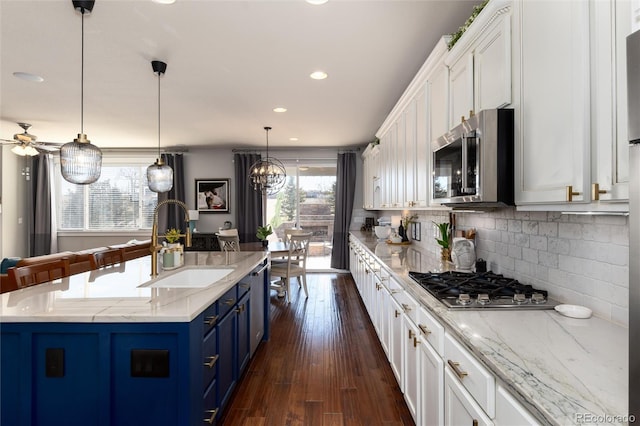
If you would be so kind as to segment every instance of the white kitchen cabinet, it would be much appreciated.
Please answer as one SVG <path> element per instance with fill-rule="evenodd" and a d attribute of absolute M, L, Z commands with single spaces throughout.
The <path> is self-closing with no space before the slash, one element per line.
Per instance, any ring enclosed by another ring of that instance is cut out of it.
<path fill-rule="evenodd" d="M 567 188 L 571 188 L 573 202 L 588 201 L 589 180 L 590 138 L 590 96 L 589 15 L 590 1 L 572 2 L 515 1 L 513 13 L 513 71 L 514 87 L 513 106 L 515 110 L 515 204 L 544 203 L 567 203 Z"/>
<path fill-rule="evenodd" d="M 417 419 L 420 394 L 420 381 L 421 377 L 420 370 L 420 351 L 419 347 L 420 343 L 419 330 L 411 320 L 405 315 L 403 315 L 402 322 L 403 336 L 402 355 L 403 359 L 404 397 L 413 418 L 417 423 Z"/>
<path fill-rule="evenodd" d="M 592 115 L 593 119 L 592 132 L 592 158 L 591 201 L 627 201 L 629 174 L 628 164 L 627 109 L 626 60 L 626 38 L 631 32 L 631 2 L 627 0 L 602 0 L 593 3 L 591 11 L 592 77 Z M 598 189 L 604 192 L 597 194 L 593 190 L 593 184 L 598 184 Z"/>
<path fill-rule="evenodd" d="M 474 90 L 473 83 L 474 79 L 473 74 L 473 52 L 468 52 L 461 56 L 457 61 L 450 65 L 449 76 L 449 88 L 450 116 L 449 128 L 453 128 L 461 122 L 463 118 L 469 118 L 470 114 L 473 109 Z"/>
<path fill-rule="evenodd" d="M 389 281 L 389 276 L 385 269 L 381 269 L 380 276 L 380 280 L 376 286 L 376 299 L 377 311 L 374 317 L 374 323 L 376 327 L 381 344 L 385 353 L 389 358 L 389 328 L 390 320 L 389 316 L 390 304 L 390 294 L 385 284 Z"/>
<path fill-rule="evenodd" d="M 445 133 L 449 130 L 449 68 L 442 62 L 435 67 L 427 82 L 428 126 L 429 130 L 428 135 L 428 153 L 432 150 L 430 145 L 432 141 Z M 444 56 L 447 47 L 442 45 L 444 41 L 435 48 L 445 49 L 439 55 Z"/>
<path fill-rule="evenodd" d="M 419 355 L 420 391 L 418 413 L 418 420 L 417 424 L 424 425 L 442 425 L 444 421 L 444 363 L 441 357 L 423 336 L 419 348 Z"/>
<path fill-rule="evenodd" d="M 494 19 L 488 27 L 484 29 L 474 50 L 473 66 L 474 70 L 474 111 L 479 111 L 487 109 L 500 108 L 510 104 L 512 91 L 511 84 L 511 19 L 509 7 L 502 7 L 495 12 Z"/>
<path fill-rule="evenodd" d="M 447 426 L 453 426 L 468 425 L 491 426 L 493 423 L 476 402 L 460 383 L 451 369 L 447 366 L 444 373 L 445 377 L 444 406 L 445 404 L 444 423 Z"/>
<path fill-rule="evenodd" d="M 426 84 L 416 95 L 415 100 L 416 117 L 415 130 L 414 169 L 413 180 L 414 181 L 412 203 L 409 207 L 427 207 L 429 198 L 430 166 L 430 145 L 427 103 L 428 95 Z"/>
<path fill-rule="evenodd" d="M 509 392 L 505 390 L 502 386 L 498 386 L 496 394 L 496 415 L 494 420 L 495 426 L 535 426 L 540 425 L 538 421 L 530 415 L 528 411 L 517 401 L 513 398 Z"/>
<path fill-rule="evenodd" d="M 405 124 L 405 117 L 403 113 L 394 125 L 395 130 L 392 134 L 393 141 L 392 145 L 394 153 L 394 165 L 392 169 L 393 177 L 391 200 L 391 206 L 395 208 L 402 208 L 404 204 L 404 185 L 406 184 L 405 179 L 405 153 L 406 155 L 405 144 L 406 131 Z"/>
<path fill-rule="evenodd" d="M 389 327 L 389 360 L 392 370 L 401 389 L 404 392 L 403 386 L 404 382 L 402 378 L 402 342 L 402 308 L 392 295 L 390 298 L 390 305 L 389 316 L 390 320 Z"/>
<path fill-rule="evenodd" d="M 504 0 L 494 0 L 487 5 L 452 49 L 444 62 L 449 68 L 449 129 L 459 124 L 463 117 L 469 118 L 471 111 L 476 112 L 486 109 L 500 108 L 510 104 L 512 95 L 511 78 L 512 67 L 511 58 L 511 2 Z"/>
<path fill-rule="evenodd" d="M 412 99 L 403 112 L 404 130 L 404 146 L 398 149 L 402 148 L 404 155 L 402 159 L 404 164 L 403 171 L 403 176 L 399 176 L 402 180 L 404 191 L 403 207 L 412 207 L 415 202 L 416 194 L 415 190 L 416 188 L 417 156 L 416 147 L 417 117 L 417 110 L 416 99 Z"/>
<path fill-rule="evenodd" d="M 362 154 L 363 164 L 363 209 L 376 209 L 376 187 L 379 185 L 378 178 L 380 174 L 378 161 L 380 152 L 379 145 L 369 144 Z"/>

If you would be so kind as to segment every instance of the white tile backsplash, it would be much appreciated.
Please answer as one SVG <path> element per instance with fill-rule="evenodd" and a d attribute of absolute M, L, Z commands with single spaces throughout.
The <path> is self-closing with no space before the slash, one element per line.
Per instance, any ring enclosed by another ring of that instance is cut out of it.
<path fill-rule="evenodd" d="M 476 228 L 476 256 L 486 260 L 489 269 L 548 291 L 551 297 L 563 303 L 584 305 L 592 309 L 595 315 L 628 327 L 628 304 L 629 284 L 628 280 L 629 238 L 628 217 L 612 216 L 566 215 L 559 212 L 518 212 L 513 207 L 484 213 L 456 213 L 457 230 Z M 418 219 L 422 227 L 422 240 L 413 243 L 434 253 L 439 253 L 440 248 L 435 241 L 436 233 L 433 222 L 448 222 L 448 212 L 436 211 L 417 211 Z"/>

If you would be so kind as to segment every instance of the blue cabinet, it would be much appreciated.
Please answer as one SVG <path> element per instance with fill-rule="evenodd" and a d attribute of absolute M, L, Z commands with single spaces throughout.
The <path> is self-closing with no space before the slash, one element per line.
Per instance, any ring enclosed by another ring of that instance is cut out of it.
<path fill-rule="evenodd" d="M 228 291 L 190 323 L 3 323 L 0 338 L 0 423 L 4 425 L 63 425 L 104 426 L 141 425 L 193 426 L 216 422 L 250 357 L 251 311 L 250 306 L 252 286 L 240 285 L 250 281 L 249 276 Z"/>

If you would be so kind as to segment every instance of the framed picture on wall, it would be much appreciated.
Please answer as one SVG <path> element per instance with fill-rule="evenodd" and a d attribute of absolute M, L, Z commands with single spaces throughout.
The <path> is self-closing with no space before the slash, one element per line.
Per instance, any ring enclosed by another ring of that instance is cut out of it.
<path fill-rule="evenodd" d="M 230 196 L 229 187 L 230 179 L 226 178 L 220 179 L 195 179 L 196 203 L 196 208 L 199 212 L 208 213 L 230 213 Z"/>

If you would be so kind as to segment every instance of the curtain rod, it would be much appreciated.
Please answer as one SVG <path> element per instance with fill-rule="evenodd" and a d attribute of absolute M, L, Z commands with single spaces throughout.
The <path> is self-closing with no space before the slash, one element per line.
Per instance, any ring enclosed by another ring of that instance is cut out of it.
<path fill-rule="evenodd" d="M 307 149 L 301 148 L 290 148 L 283 147 L 279 148 L 270 148 L 270 151 L 293 151 L 297 150 L 301 152 L 318 151 L 334 151 L 338 153 L 353 152 L 358 152 L 362 149 L 359 147 L 337 148 L 311 148 Z M 257 148 L 251 149 L 234 148 L 232 151 L 234 153 L 260 153 L 266 150 Z"/>

